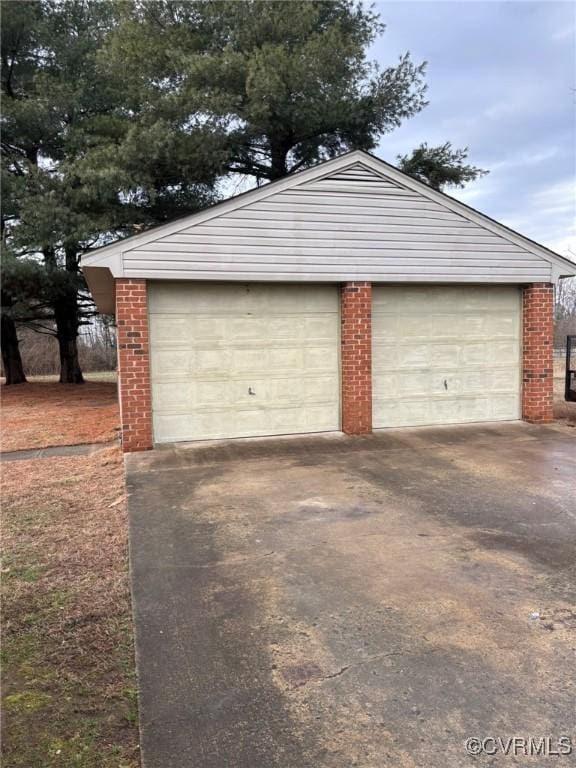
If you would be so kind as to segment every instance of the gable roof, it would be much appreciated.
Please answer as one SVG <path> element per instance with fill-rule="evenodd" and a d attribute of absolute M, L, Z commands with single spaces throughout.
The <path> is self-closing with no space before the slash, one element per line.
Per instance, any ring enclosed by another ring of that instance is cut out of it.
<path fill-rule="evenodd" d="M 354 150 L 306 170 L 298 172 L 219 202 L 203 210 L 151 228 L 144 232 L 126 237 L 104 246 L 85 252 L 81 261 L 82 266 L 104 265 L 100 261 L 129 248 L 131 249 L 201 223 L 249 204 L 266 198 L 283 190 L 302 185 L 307 182 L 321 179 L 338 171 L 357 165 L 363 166 L 390 180 L 413 190 L 497 234 L 553 263 L 574 268 L 575 264 L 568 259 L 469 206 L 442 192 L 436 190 L 406 174 L 388 163 L 362 150 Z"/>
<path fill-rule="evenodd" d="M 378 249 L 389 257 L 394 247 L 394 257 L 421 255 L 405 248 L 432 249 L 445 268 L 440 277 L 449 269 L 455 277 L 467 268 L 466 251 L 474 250 L 477 256 L 493 257 L 486 262 L 486 272 L 476 269 L 475 281 L 497 264 L 507 266 L 506 258 L 511 259 L 508 272 L 501 272 L 510 283 L 516 274 L 516 282 L 556 279 L 576 273 L 576 264 L 459 201 L 416 180 L 383 161 L 363 151 L 354 151 L 220 202 L 204 210 L 149 229 L 84 254 L 80 263 L 99 306 L 98 295 L 108 294 L 114 277 L 218 279 L 249 279 L 256 271 L 244 272 L 238 266 L 243 260 L 262 263 L 265 254 L 282 255 L 287 247 L 281 239 L 271 240 L 273 220 L 263 232 L 268 250 L 259 252 L 254 238 L 246 235 L 266 225 L 266 217 L 276 220 L 280 228 L 290 226 L 290 251 L 300 258 L 298 270 L 301 278 L 303 259 L 307 258 L 320 265 L 328 263 L 321 245 L 322 230 L 338 228 L 320 221 L 320 212 L 329 222 L 350 219 L 351 224 L 329 242 L 330 254 L 344 253 L 341 240 L 357 229 L 360 239 L 348 242 L 348 252 L 358 255 L 358 268 L 348 278 L 341 269 L 316 266 L 317 279 L 379 279 L 375 276 L 362 278 L 362 258 L 375 256 L 364 248 Z M 431 240 L 428 244 L 401 243 L 401 227 L 394 224 L 407 222 L 422 235 L 412 235 L 412 240 Z M 320 231 L 311 234 L 317 238 L 304 246 L 304 235 L 310 239 L 312 226 L 301 232 L 310 209 Z M 448 233 L 439 244 L 434 242 L 440 229 L 423 228 L 425 223 L 440 224 L 445 220 Z M 156 263 L 166 267 L 162 273 L 150 269 L 150 255 L 155 252 Z M 182 269 L 186 253 L 196 265 L 194 273 Z M 283 223 L 274 211 L 281 206 L 290 208 Z M 383 230 L 377 242 L 365 232 L 376 228 Z M 539 260 L 549 265 L 546 272 L 532 269 Z M 216 227 L 227 223 L 231 227 L 215 236 Z M 250 226 L 254 229 L 235 229 L 232 225 Z M 291 279 L 285 266 L 282 279 Z M 455 261 L 457 255 L 462 255 L 462 264 Z M 521 267 L 514 272 L 510 271 L 513 265 Z M 241 222 L 240 216 L 251 220 Z"/>

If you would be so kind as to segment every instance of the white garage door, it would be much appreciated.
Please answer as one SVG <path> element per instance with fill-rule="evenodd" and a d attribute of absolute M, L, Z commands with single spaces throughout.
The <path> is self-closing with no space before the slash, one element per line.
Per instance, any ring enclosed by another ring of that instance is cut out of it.
<path fill-rule="evenodd" d="M 329 431 L 339 429 L 339 324 L 337 287 L 327 286 L 288 286 L 284 285 L 187 283 L 150 283 L 149 306 L 154 437 L 157 442 Z"/>
<path fill-rule="evenodd" d="M 515 287 L 462 287 L 458 286 L 432 287 L 386 287 L 373 288 L 373 416 L 375 428 L 516 419 L 520 418 L 520 291 Z"/>

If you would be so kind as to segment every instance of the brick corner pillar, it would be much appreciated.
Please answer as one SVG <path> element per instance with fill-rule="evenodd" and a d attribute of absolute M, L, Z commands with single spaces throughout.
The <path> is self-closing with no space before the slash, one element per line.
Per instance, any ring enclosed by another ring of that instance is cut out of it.
<path fill-rule="evenodd" d="M 122 448 L 125 453 L 151 449 L 153 444 L 152 431 L 151 385 L 150 381 L 149 352 L 148 309 L 146 279 L 116 279 L 116 312 L 120 414 L 122 429 Z"/>
<path fill-rule="evenodd" d="M 368 434 L 372 432 L 372 349 L 371 327 L 372 305 L 372 287 L 370 282 L 349 282 L 341 285 L 341 353 L 342 387 L 342 432 L 351 435 Z"/>
<path fill-rule="evenodd" d="M 522 288 L 523 309 L 522 378 L 522 418 L 531 423 L 549 423 L 554 420 L 553 411 L 553 344 L 554 322 L 554 286 L 549 283 L 535 283 Z"/>

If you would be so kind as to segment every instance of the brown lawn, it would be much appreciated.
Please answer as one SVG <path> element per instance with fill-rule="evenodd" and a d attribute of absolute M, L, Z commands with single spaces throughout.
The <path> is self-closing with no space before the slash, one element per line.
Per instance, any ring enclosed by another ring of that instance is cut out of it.
<path fill-rule="evenodd" d="M 7 451 L 84 443 L 107 442 L 118 436 L 119 418 L 116 386 L 115 382 L 91 381 L 81 385 L 62 385 L 52 381 L 34 381 L 23 385 L 1 386 L 2 408 L 1 451 Z"/>
<path fill-rule="evenodd" d="M 3 719 L 3 768 L 135 768 L 139 765 L 136 687 L 128 579 L 126 512 L 122 456 L 118 447 L 112 444 L 90 456 L 46 458 L 2 463 L 3 560 L 1 589 L 3 602 L 2 687 Z M 3 389 L 8 401 L 3 426 L 7 446 L 19 448 L 73 442 L 76 434 L 79 442 L 110 439 L 116 426 L 115 385 L 90 384 L 74 388 L 48 383 Z"/>
<path fill-rule="evenodd" d="M 557 357 L 554 361 L 554 415 L 555 419 L 564 421 L 569 427 L 576 427 L 576 402 L 569 402 L 565 400 L 565 360 Z"/>

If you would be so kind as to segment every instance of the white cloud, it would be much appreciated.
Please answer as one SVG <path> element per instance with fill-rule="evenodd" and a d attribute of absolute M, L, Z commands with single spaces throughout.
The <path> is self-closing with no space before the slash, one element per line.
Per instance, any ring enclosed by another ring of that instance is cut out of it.
<path fill-rule="evenodd" d="M 557 253 L 575 262 L 576 262 L 576 233 L 574 235 L 562 238 L 558 240 L 552 240 L 548 242 L 541 243 Z"/>
<path fill-rule="evenodd" d="M 486 108 L 482 112 L 482 117 L 483 117 L 489 120 L 498 120 L 515 115 L 519 109 L 519 105 L 517 102 L 508 99 L 496 103 Z"/>
<path fill-rule="evenodd" d="M 568 25 L 562 27 L 558 29 L 552 34 L 550 39 L 553 41 L 557 41 L 564 40 L 570 38 L 576 38 L 576 25 Z"/>
<path fill-rule="evenodd" d="M 571 178 L 556 183 L 546 188 L 537 190 L 531 194 L 531 201 L 540 216 L 547 216 L 564 215 L 568 218 L 572 217 L 572 226 L 576 215 L 576 190 L 575 181 L 572 176 Z"/>
<path fill-rule="evenodd" d="M 490 169 L 492 174 L 501 170 L 537 165 L 553 158 L 558 155 L 560 151 L 558 147 L 553 146 L 541 149 L 534 147 L 529 147 L 521 151 L 506 157 L 501 161 L 491 164 Z"/>
<path fill-rule="evenodd" d="M 549 247 L 562 255 L 573 258 L 576 253 L 576 190 L 573 178 L 569 178 L 552 184 L 546 187 L 532 191 L 519 204 L 518 208 L 523 210 L 518 216 L 513 215 L 503 222 L 520 232 Z"/>

